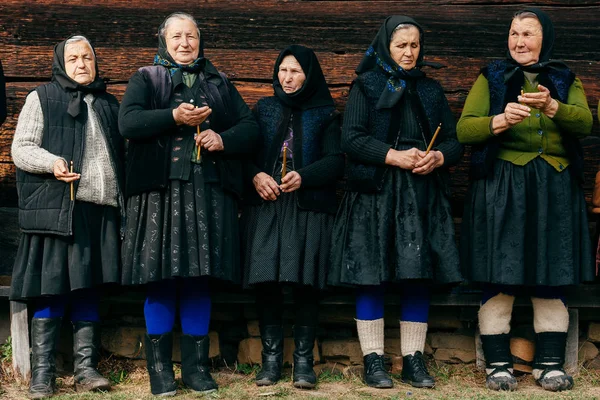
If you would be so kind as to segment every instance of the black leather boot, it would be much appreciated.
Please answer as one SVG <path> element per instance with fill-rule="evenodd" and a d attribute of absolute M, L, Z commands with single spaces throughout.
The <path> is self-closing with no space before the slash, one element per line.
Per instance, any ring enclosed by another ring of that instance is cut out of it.
<path fill-rule="evenodd" d="M 565 360 L 565 351 L 566 347 L 567 333 L 557 332 L 544 332 L 536 334 L 536 343 L 533 370 L 537 369 L 542 370 L 541 375 L 536 379 L 536 383 L 546 390 L 555 392 L 557 391 L 570 390 L 574 384 L 573 378 L 564 371 L 563 367 Z"/>
<path fill-rule="evenodd" d="M 364 379 L 366 384 L 371 387 L 378 388 L 393 388 L 393 383 L 385 367 L 384 356 L 374 352 L 364 356 Z"/>
<path fill-rule="evenodd" d="M 403 357 L 402 378 L 403 382 L 411 384 L 413 387 L 422 388 L 433 388 L 435 385 L 435 379 L 428 373 L 422 353 L 418 351 L 413 355 L 408 355 Z"/>
<path fill-rule="evenodd" d="M 99 390 L 106 391 L 110 390 L 110 382 L 97 371 L 99 356 L 100 339 L 99 330 L 99 323 L 86 321 L 78 321 L 73 323 L 73 332 L 74 376 L 75 389 L 78 391 L 86 391 Z"/>
<path fill-rule="evenodd" d="M 486 387 L 492 390 L 501 391 L 513 391 L 517 389 L 517 381 L 512 373 L 509 369 L 513 369 L 513 362 L 510 350 L 510 338 L 509 334 L 500 334 L 496 335 L 480 335 L 482 343 L 483 350 L 486 361 L 486 369 L 491 371 L 486 378 Z"/>
<path fill-rule="evenodd" d="M 267 386 L 276 384 L 280 380 L 283 361 L 283 329 L 281 325 L 268 325 L 259 327 L 261 331 L 262 353 L 262 367 L 255 380 L 257 386 Z"/>
<path fill-rule="evenodd" d="M 307 326 L 294 326 L 294 334 L 295 350 L 293 354 L 293 383 L 294 387 L 307 389 L 314 388 L 316 385 L 317 378 L 313 368 L 314 364 L 314 359 L 313 352 L 315 340 L 315 336 L 316 328 Z"/>
<path fill-rule="evenodd" d="M 208 335 L 200 336 L 195 336 L 183 334 L 181 337 L 181 353 L 182 361 L 181 365 L 182 371 L 182 380 L 189 388 L 196 392 L 209 393 L 216 391 L 218 386 L 210 374 L 210 363 L 209 356 L 210 340 Z"/>
<path fill-rule="evenodd" d="M 150 379 L 151 389 L 152 394 L 156 396 L 175 396 L 177 388 L 174 377 L 172 358 L 172 349 L 173 343 L 172 332 L 160 335 L 145 335 L 145 340 L 147 367 Z"/>
<path fill-rule="evenodd" d="M 31 399 L 39 399 L 49 397 L 53 395 L 55 391 L 56 367 L 56 351 L 61 325 L 61 318 L 33 318 L 31 329 L 31 342 L 32 350 L 31 359 L 32 369 L 29 394 Z"/>

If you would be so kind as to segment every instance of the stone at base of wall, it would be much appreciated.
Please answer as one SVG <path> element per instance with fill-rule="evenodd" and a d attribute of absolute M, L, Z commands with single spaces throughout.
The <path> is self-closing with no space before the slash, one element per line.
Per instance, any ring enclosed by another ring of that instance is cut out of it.
<path fill-rule="evenodd" d="M 128 358 L 139 359 L 145 359 L 144 336 L 146 332 L 145 328 L 139 327 L 119 327 L 115 328 L 104 328 L 101 335 L 102 347 L 111 353 Z M 220 355 L 219 346 L 219 338 L 216 332 L 209 332 L 210 344 L 209 357 L 213 358 Z M 177 362 L 181 362 L 180 341 L 181 332 L 174 332 L 173 337 L 173 361 Z"/>

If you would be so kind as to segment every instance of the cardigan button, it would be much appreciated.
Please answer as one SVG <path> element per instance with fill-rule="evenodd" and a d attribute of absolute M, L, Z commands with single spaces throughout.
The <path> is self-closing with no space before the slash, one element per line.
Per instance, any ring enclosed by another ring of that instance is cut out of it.
<path fill-rule="evenodd" d="M 178 151 L 182 148 L 179 146 L 175 146 L 173 150 L 176 151 Z"/>
<path fill-rule="evenodd" d="M 537 131 L 538 135 L 541 135 L 539 136 L 543 135 L 543 131 L 544 130 L 540 129 Z"/>
<path fill-rule="evenodd" d="M 540 113 L 536 113 L 535 117 L 536 116 L 538 118 L 540 118 L 541 114 Z"/>
<path fill-rule="evenodd" d="M 540 147 L 538 150 L 538 154 L 542 154 L 543 152 L 543 148 Z"/>
<path fill-rule="evenodd" d="M 177 162 L 179 159 L 179 157 L 175 157 L 171 160 L 173 160 L 173 162 Z"/>
<path fill-rule="evenodd" d="M 183 139 L 183 137 L 176 137 L 175 140 L 178 141 L 182 141 Z"/>
<path fill-rule="evenodd" d="M 565 169 L 564 168 L 564 167 L 561 163 L 559 166 L 560 171 L 561 170 Z"/>

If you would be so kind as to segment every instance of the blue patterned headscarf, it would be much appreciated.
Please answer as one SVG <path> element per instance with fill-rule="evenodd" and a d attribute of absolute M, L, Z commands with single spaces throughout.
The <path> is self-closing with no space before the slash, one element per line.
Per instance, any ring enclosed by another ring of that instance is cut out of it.
<path fill-rule="evenodd" d="M 436 68 L 441 68 L 441 64 L 425 62 L 423 60 L 424 53 L 423 28 L 413 19 L 406 16 L 390 16 L 385 21 L 366 52 L 364 57 L 356 70 L 357 75 L 372 70 L 380 70 L 388 76 L 387 84 L 380 97 L 376 106 L 377 109 L 388 108 L 392 108 L 401 99 L 406 87 L 406 80 L 419 79 L 426 75 L 419 69 L 424 66 L 430 66 Z M 403 24 L 407 24 L 415 26 L 420 31 L 420 50 L 415 68 L 407 71 L 401 67 L 393 60 L 389 51 L 389 47 L 392 35 L 397 26 Z"/>

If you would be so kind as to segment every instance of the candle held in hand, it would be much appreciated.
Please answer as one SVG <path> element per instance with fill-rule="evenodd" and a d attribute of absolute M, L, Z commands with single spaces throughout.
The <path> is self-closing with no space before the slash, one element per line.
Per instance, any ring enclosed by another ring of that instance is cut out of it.
<path fill-rule="evenodd" d="M 434 143 L 441 129 L 442 124 L 440 123 L 437 128 L 434 134 L 428 147 L 427 146 L 426 154 L 428 154 L 433 146 Z"/>
<path fill-rule="evenodd" d="M 70 200 L 73 201 L 74 201 L 74 183 L 72 180 L 70 183 Z M 70 173 L 73 173 L 73 162 L 71 159 L 70 164 Z"/>
<path fill-rule="evenodd" d="M 283 152 L 282 172 L 282 180 L 285 176 L 287 171 L 286 172 L 287 162 L 287 145 L 288 144 L 284 143 Z"/>

